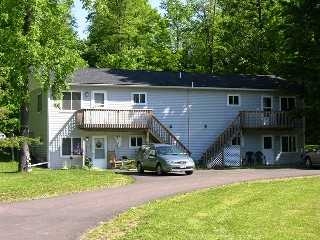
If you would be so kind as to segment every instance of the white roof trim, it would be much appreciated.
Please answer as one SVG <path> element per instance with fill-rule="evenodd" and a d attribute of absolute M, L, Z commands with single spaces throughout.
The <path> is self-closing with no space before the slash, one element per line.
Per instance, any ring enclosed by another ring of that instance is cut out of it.
<path fill-rule="evenodd" d="M 268 91 L 273 92 L 278 90 L 276 89 L 263 89 L 243 88 L 234 88 L 206 87 L 196 87 L 176 86 L 160 86 L 140 85 L 125 85 L 105 84 L 97 84 L 79 83 L 71 83 L 68 85 L 73 86 L 82 86 L 89 87 L 87 86 L 96 87 L 100 87 L 104 86 L 106 87 L 125 88 L 154 88 L 177 89 L 185 89 L 204 90 L 224 90 L 243 91 Z"/>

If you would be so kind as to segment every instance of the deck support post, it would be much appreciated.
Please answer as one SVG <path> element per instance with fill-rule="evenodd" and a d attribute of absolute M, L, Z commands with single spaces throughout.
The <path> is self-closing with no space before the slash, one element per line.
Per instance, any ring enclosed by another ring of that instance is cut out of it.
<path fill-rule="evenodd" d="M 146 144 L 150 144 L 150 135 L 149 130 L 147 130 L 146 135 Z"/>
<path fill-rule="evenodd" d="M 85 165 L 86 151 L 86 141 L 85 137 L 82 141 L 82 169 Z"/>

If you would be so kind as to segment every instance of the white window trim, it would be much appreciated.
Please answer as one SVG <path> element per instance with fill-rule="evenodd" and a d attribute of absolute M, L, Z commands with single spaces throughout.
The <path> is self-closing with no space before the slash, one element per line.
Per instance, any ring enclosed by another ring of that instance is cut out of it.
<path fill-rule="evenodd" d="M 241 99 L 241 95 L 239 94 L 227 94 L 227 106 L 234 107 L 240 107 L 242 102 Z M 232 96 L 238 96 L 239 100 L 239 104 L 238 105 L 234 104 L 230 104 L 229 101 L 229 97 Z"/>
<path fill-rule="evenodd" d="M 131 95 L 131 103 L 134 105 L 147 105 L 148 100 L 147 99 L 147 93 L 145 92 L 132 92 Z M 145 95 L 145 103 L 135 103 L 134 100 L 134 94 L 140 94 L 138 95 L 143 94 Z"/>
<path fill-rule="evenodd" d="M 298 151 L 298 136 L 296 135 L 280 135 L 280 152 L 283 153 L 297 153 Z M 282 149 L 282 137 L 295 137 L 295 141 L 296 139 L 295 144 L 296 146 L 295 147 L 296 151 L 292 152 L 283 152 Z"/>
<path fill-rule="evenodd" d="M 92 91 L 91 94 L 91 108 L 94 109 L 94 108 L 103 109 L 107 107 L 107 92 L 105 91 L 94 90 L 96 91 Z M 94 97 L 95 93 L 103 93 L 104 95 L 104 106 L 102 107 L 96 107 L 95 105 L 95 101 Z"/>
<path fill-rule="evenodd" d="M 279 110 L 282 111 L 283 111 L 282 108 L 281 103 L 281 99 L 284 98 L 294 98 L 295 106 L 296 107 L 297 107 L 297 103 L 296 96 L 279 96 Z"/>
<path fill-rule="evenodd" d="M 83 93 L 82 91 L 78 91 L 74 90 L 75 91 L 64 91 L 61 93 L 66 92 L 70 92 L 71 94 L 71 109 L 73 105 L 72 104 L 72 94 L 73 92 L 80 93 L 80 109 L 82 109 Z M 67 110 L 63 109 L 63 99 L 61 99 L 59 104 L 60 106 L 60 112 L 67 113 L 73 113 L 77 111 L 79 110 L 71 110 L 73 109 Z"/>
<path fill-rule="evenodd" d="M 271 111 L 275 110 L 274 109 L 274 101 L 273 96 L 263 95 L 265 96 L 261 96 L 261 110 L 262 112 L 264 108 L 263 103 L 264 98 L 271 98 Z"/>
<path fill-rule="evenodd" d="M 37 94 L 37 113 L 41 113 L 43 110 L 43 99 L 42 92 L 41 92 Z M 39 100 L 38 102 L 40 94 L 41 96 L 41 111 L 38 111 L 39 105 L 38 107 L 39 104 Z"/>
<path fill-rule="evenodd" d="M 135 137 L 136 138 L 141 137 L 142 139 L 142 144 L 143 146 L 143 142 L 144 140 L 142 135 L 130 135 L 129 138 L 129 148 L 136 149 L 141 147 L 139 146 L 132 146 L 131 143 L 131 138 Z"/>
<path fill-rule="evenodd" d="M 262 148 L 260 149 L 264 150 L 265 149 L 264 146 L 264 138 L 267 137 L 271 137 L 272 139 L 272 149 L 274 152 L 274 144 L 275 146 L 274 139 L 275 141 L 274 135 L 262 135 L 262 141 L 261 139 L 262 143 Z"/>
<path fill-rule="evenodd" d="M 75 138 L 80 138 L 81 140 L 81 150 L 83 150 L 83 138 L 81 137 L 71 136 L 73 137 L 67 136 L 66 137 L 62 137 L 60 143 L 60 157 L 63 158 L 78 157 L 83 156 L 81 155 L 74 155 L 72 154 L 73 152 L 73 141 L 72 139 Z M 62 149 L 63 139 L 65 138 L 71 138 L 71 151 L 71 155 L 63 155 L 62 153 Z"/>

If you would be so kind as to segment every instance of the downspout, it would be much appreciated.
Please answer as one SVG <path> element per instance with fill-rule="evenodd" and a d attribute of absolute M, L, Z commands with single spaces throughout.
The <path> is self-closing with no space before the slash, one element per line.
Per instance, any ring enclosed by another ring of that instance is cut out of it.
<path fill-rule="evenodd" d="M 189 150 L 190 147 L 190 91 L 191 90 L 187 89 L 187 144 Z"/>
<path fill-rule="evenodd" d="M 46 108 L 47 114 L 46 113 L 47 120 L 46 127 L 47 132 L 46 136 L 47 134 L 47 140 L 46 138 L 47 144 L 47 156 L 48 168 L 51 168 L 50 157 L 50 129 L 49 125 L 50 126 L 49 122 L 50 118 L 49 111 L 51 102 L 50 98 L 51 94 L 51 90 L 49 89 L 47 92 L 48 96 L 47 94 L 47 104 Z"/>

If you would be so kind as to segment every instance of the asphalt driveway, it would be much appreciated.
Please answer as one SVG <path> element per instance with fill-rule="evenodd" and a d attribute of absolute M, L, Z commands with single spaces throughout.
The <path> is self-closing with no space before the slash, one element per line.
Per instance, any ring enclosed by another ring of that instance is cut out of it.
<path fill-rule="evenodd" d="M 209 170 L 197 171 L 191 176 L 178 175 L 156 176 L 151 173 L 147 173 L 141 176 L 130 172 L 122 174 L 131 174 L 138 180 L 134 184 L 118 188 L 107 189 L 98 191 L 78 193 L 59 197 L 5 204 L 0 204 L 0 239 L 12 240 L 15 239 L 34 240 L 41 239 L 57 239 L 61 240 L 68 239 L 78 239 L 83 233 L 101 222 L 112 218 L 131 207 L 139 205 L 148 201 L 180 193 L 193 191 L 193 190 L 211 187 L 238 182 L 255 180 L 304 176 L 320 175 L 320 170 L 278 169 L 238 169 L 234 170 Z"/>

